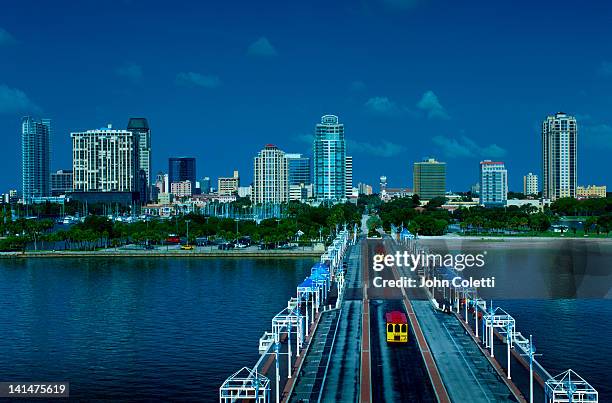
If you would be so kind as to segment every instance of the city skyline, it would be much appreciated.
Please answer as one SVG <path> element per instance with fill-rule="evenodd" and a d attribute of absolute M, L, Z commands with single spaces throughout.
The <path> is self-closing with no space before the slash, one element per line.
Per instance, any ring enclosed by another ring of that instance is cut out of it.
<path fill-rule="evenodd" d="M 411 163 L 429 155 L 447 162 L 449 169 L 447 180 L 449 190 L 465 191 L 478 178 L 469 167 L 483 159 L 504 159 L 509 171 L 509 189 L 521 190 L 523 174 L 530 172 L 540 175 L 540 135 L 542 118 L 561 110 L 575 115 L 581 128 L 580 152 L 590 155 L 578 168 L 579 182 L 610 184 L 612 173 L 598 167 L 612 146 L 612 118 L 609 113 L 612 57 L 606 38 L 611 10 L 594 4 L 589 7 L 552 7 L 544 2 L 529 6 L 529 13 L 522 13 L 518 5 L 489 5 L 467 7 L 449 2 L 419 1 L 411 7 L 398 7 L 399 2 L 366 2 L 360 6 L 348 2 L 266 5 L 255 11 L 254 5 L 244 3 L 245 15 L 261 15 L 261 19 L 240 21 L 229 34 L 225 28 L 233 15 L 223 7 L 187 3 L 173 9 L 134 1 L 120 5 L 92 3 L 72 5 L 69 18 L 60 18 L 57 5 L 39 4 L 40 14 L 22 22 L 19 18 L 32 6 L 25 2 L 6 7 L 0 21 L 2 36 L 0 59 L 21 61 L 0 64 L 0 131 L 7 144 L 0 152 L 5 173 L 0 183 L 3 189 L 18 188 L 21 164 L 12 151 L 19 147 L 19 119 L 25 115 L 51 118 L 54 123 L 51 171 L 70 167 L 69 132 L 104 126 L 109 122 L 120 128 L 129 116 L 145 116 L 153 130 L 153 173 L 161 169 L 167 156 L 190 153 L 200 161 L 199 171 L 210 177 L 222 177 L 229 168 L 249 173 L 251 154 L 268 141 L 290 152 L 307 154 L 311 147 L 312 121 L 326 113 L 338 114 L 346 124 L 349 153 L 355 158 L 354 181 L 375 184 L 381 174 L 387 176 L 391 187 L 411 184 Z M 153 22 L 131 32 L 107 32 L 104 41 L 95 41 L 89 33 L 74 34 L 85 15 L 93 25 L 109 20 L 130 25 L 136 12 Z M 560 64 L 547 55 L 579 45 L 581 54 Z M 235 167 L 226 167 L 222 151 L 228 138 L 235 141 Z M 169 30 L 158 33 L 155 23 L 169 20 Z M 574 30 L 556 22 L 571 18 Z M 63 49 L 46 47 L 46 43 L 63 43 Z M 479 30 L 461 29 L 477 21 Z M 317 33 L 306 28 L 316 23 L 322 28 Z M 363 24 L 373 27 L 366 33 L 361 30 Z M 322 6 L 330 12 L 321 17 Z M 508 57 L 516 62 L 506 67 Z M 321 57 L 326 64 L 314 63 Z"/>

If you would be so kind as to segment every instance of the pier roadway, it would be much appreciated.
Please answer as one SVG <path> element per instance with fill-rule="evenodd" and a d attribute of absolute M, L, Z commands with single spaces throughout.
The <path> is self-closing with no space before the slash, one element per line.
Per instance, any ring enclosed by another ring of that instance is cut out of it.
<path fill-rule="evenodd" d="M 331 357 L 321 396 L 321 402 L 358 402 L 360 390 L 360 340 L 361 332 L 362 300 L 361 283 L 362 279 L 361 272 L 361 263 L 360 243 L 349 249 L 346 261 L 347 267 L 344 299 L 341 304 L 341 314 L 336 334 L 334 346 L 331 352 Z"/>
<path fill-rule="evenodd" d="M 382 252 L 387 253 L 387 248 L 382 239 L 368 239 L 364 246 L 365 253 L 362 259 L 365 289 L 367 290 L 369 314 L 368 318 L 369 328 L 371 373 L 370 384 L 371 401 L 376 402 L 420 401 L 427 402 L 438 401 L 449 402 L 434 362 L 414 315 L 410 316 L 411 307 L 408 300 L 399 288 L 377 288 L 372 285 L 372 280 L 375 276 L 379 276 L 386 280 L 391 280 L 395 278 L 393 272 L 387 269 L 380 271 L 373 270 L 372 263 L 374 254 Z M 408 344 L 387 344 L 385 328 L 385 313 L 393 310 L 398 310 L 406 312 L 411 321 L 409 325 L 410 332 Z M 432 384 L 432 373 L 435 380 Z"/>
<path fill-rule="evenodd" d="M 517 401 L 513 394 L 463 328 L 455 316 L 434 310 L 423 289 L 418 287 L 404 289 L 405 294 L 409 297 L 410 303 L 436 365 L 450 399 L 454 402 L 506 402 Z M 417 279 L 417 275 L 408 269 L 393 267 L 391 271 L 396 279 L 403 276 Z M 385 246 L 388 253 L 395 253 L 398 245 L 390 239 L 385 239 Z"/>

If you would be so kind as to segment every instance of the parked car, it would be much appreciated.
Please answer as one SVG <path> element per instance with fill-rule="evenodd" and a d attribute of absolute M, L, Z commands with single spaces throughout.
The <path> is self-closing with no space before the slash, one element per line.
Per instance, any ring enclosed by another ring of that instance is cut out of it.
<path fill-rule="evenodd" d="M 194 246 L 192 245 L 181 245 L 181 249 L 184 250 L 193 250 L 194 248 Z"/>
<path fill-rule="evenodd" d="M 221 250 L 229 250 L 234 248 L 235 246 L 234 244 L 229 242 L 225 242 L 218 245 L 218 249 Z"/>

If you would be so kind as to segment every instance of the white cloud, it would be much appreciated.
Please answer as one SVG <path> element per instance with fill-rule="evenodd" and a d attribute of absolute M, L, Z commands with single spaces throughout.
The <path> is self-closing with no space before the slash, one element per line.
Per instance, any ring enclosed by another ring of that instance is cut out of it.
<path fill-rule="evenodd" d="M 390 115 L 398 113 L 400 109 L 395 102 L 391 101 L 388 97 L 381 97 L 377 96 L 368 99 L 365 104 L 365 107 L 372 112 L 379 114 Z"/>
<path fill-rule="evenodd" d="M 351 153 L 357 153 L 366 154 L 379 157 L 392 157 L 397 155 L 401 153 L 406 149 L 404 146 L 384 140 L 379 141 L 375 144 L 365 142 L 353 141 L 349 140 L 347 146 Z"/>
<path fill-rule="evenodd" d="M 424 111 L 429 119 L 441 119 L 445 120 L 450 118 L 444 107 L 441 104 L 437 96 L 434 92 L 430 90 L 424 93 L 422 97 L 416 106 L 420 109 Z"/>
<path fill-rule="evenodd" d="M 13 45 L 17 43 L 16 39 L 8 32 L 2 28 L 0 28 L 0 46 L 6 46 Z"/>
<path fill-rule="evenodd" d="M 16 88 L 11 88 L 3 84 L 0 84 L 0 113 L 9 114 L 29 112 L 36 113 L 40 113 L 41 108 L 31 101 L 27 95 L 22 91 Z"/>
<path fill-rule="evenodd" d="M 133 63 L 127 63 L 119 67 L 115 70 L 116 74 L 129 80 L 135 83 L 140 82 L 143 78 L 143 73 L 142 68 L 140 65 Z"/>
<path fill-rule="evenodd" d="M 176 80 L 177 84 L 181 85 L 202 87 L 203 88 L 216 88 L 221 85 L 221 81 L 219 77 L 215 75 L 203 75 L 198 73 L 192 72 L 182 72 L 177 74 Z"/>
<path fill-rule="evenodd" d="M 278 53 L 274 47 L 266 37 L 260 37 L 248 47 L 247 54 L 253 56 L 259 56 L 266 57 L 277 56 Z"/>
<path fill-rule="evenodd" d="M 445 136 L 435 136 L 431 139 L 435 145 L 441 149 L 444 155 L 450 158 L 464 158 L 468 157 L 489 158 L 497 158 L 502 157 L 506 154 L 506 150 L 496 144 L 491 144 L 483 146 L 478 145 L 476 142 L 466 136 L 462 136 L 458 139 Z"/>

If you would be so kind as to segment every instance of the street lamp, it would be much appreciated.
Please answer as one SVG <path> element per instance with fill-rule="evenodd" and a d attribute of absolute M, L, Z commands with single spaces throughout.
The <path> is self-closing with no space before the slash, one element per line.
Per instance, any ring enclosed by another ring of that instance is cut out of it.
<path fill-rule="evenodd" d="M 185 221 L 187 226 L 187 245 L 189 245 L 189 224 L 191 220 L 190 219 L 186 219 Z"/>

